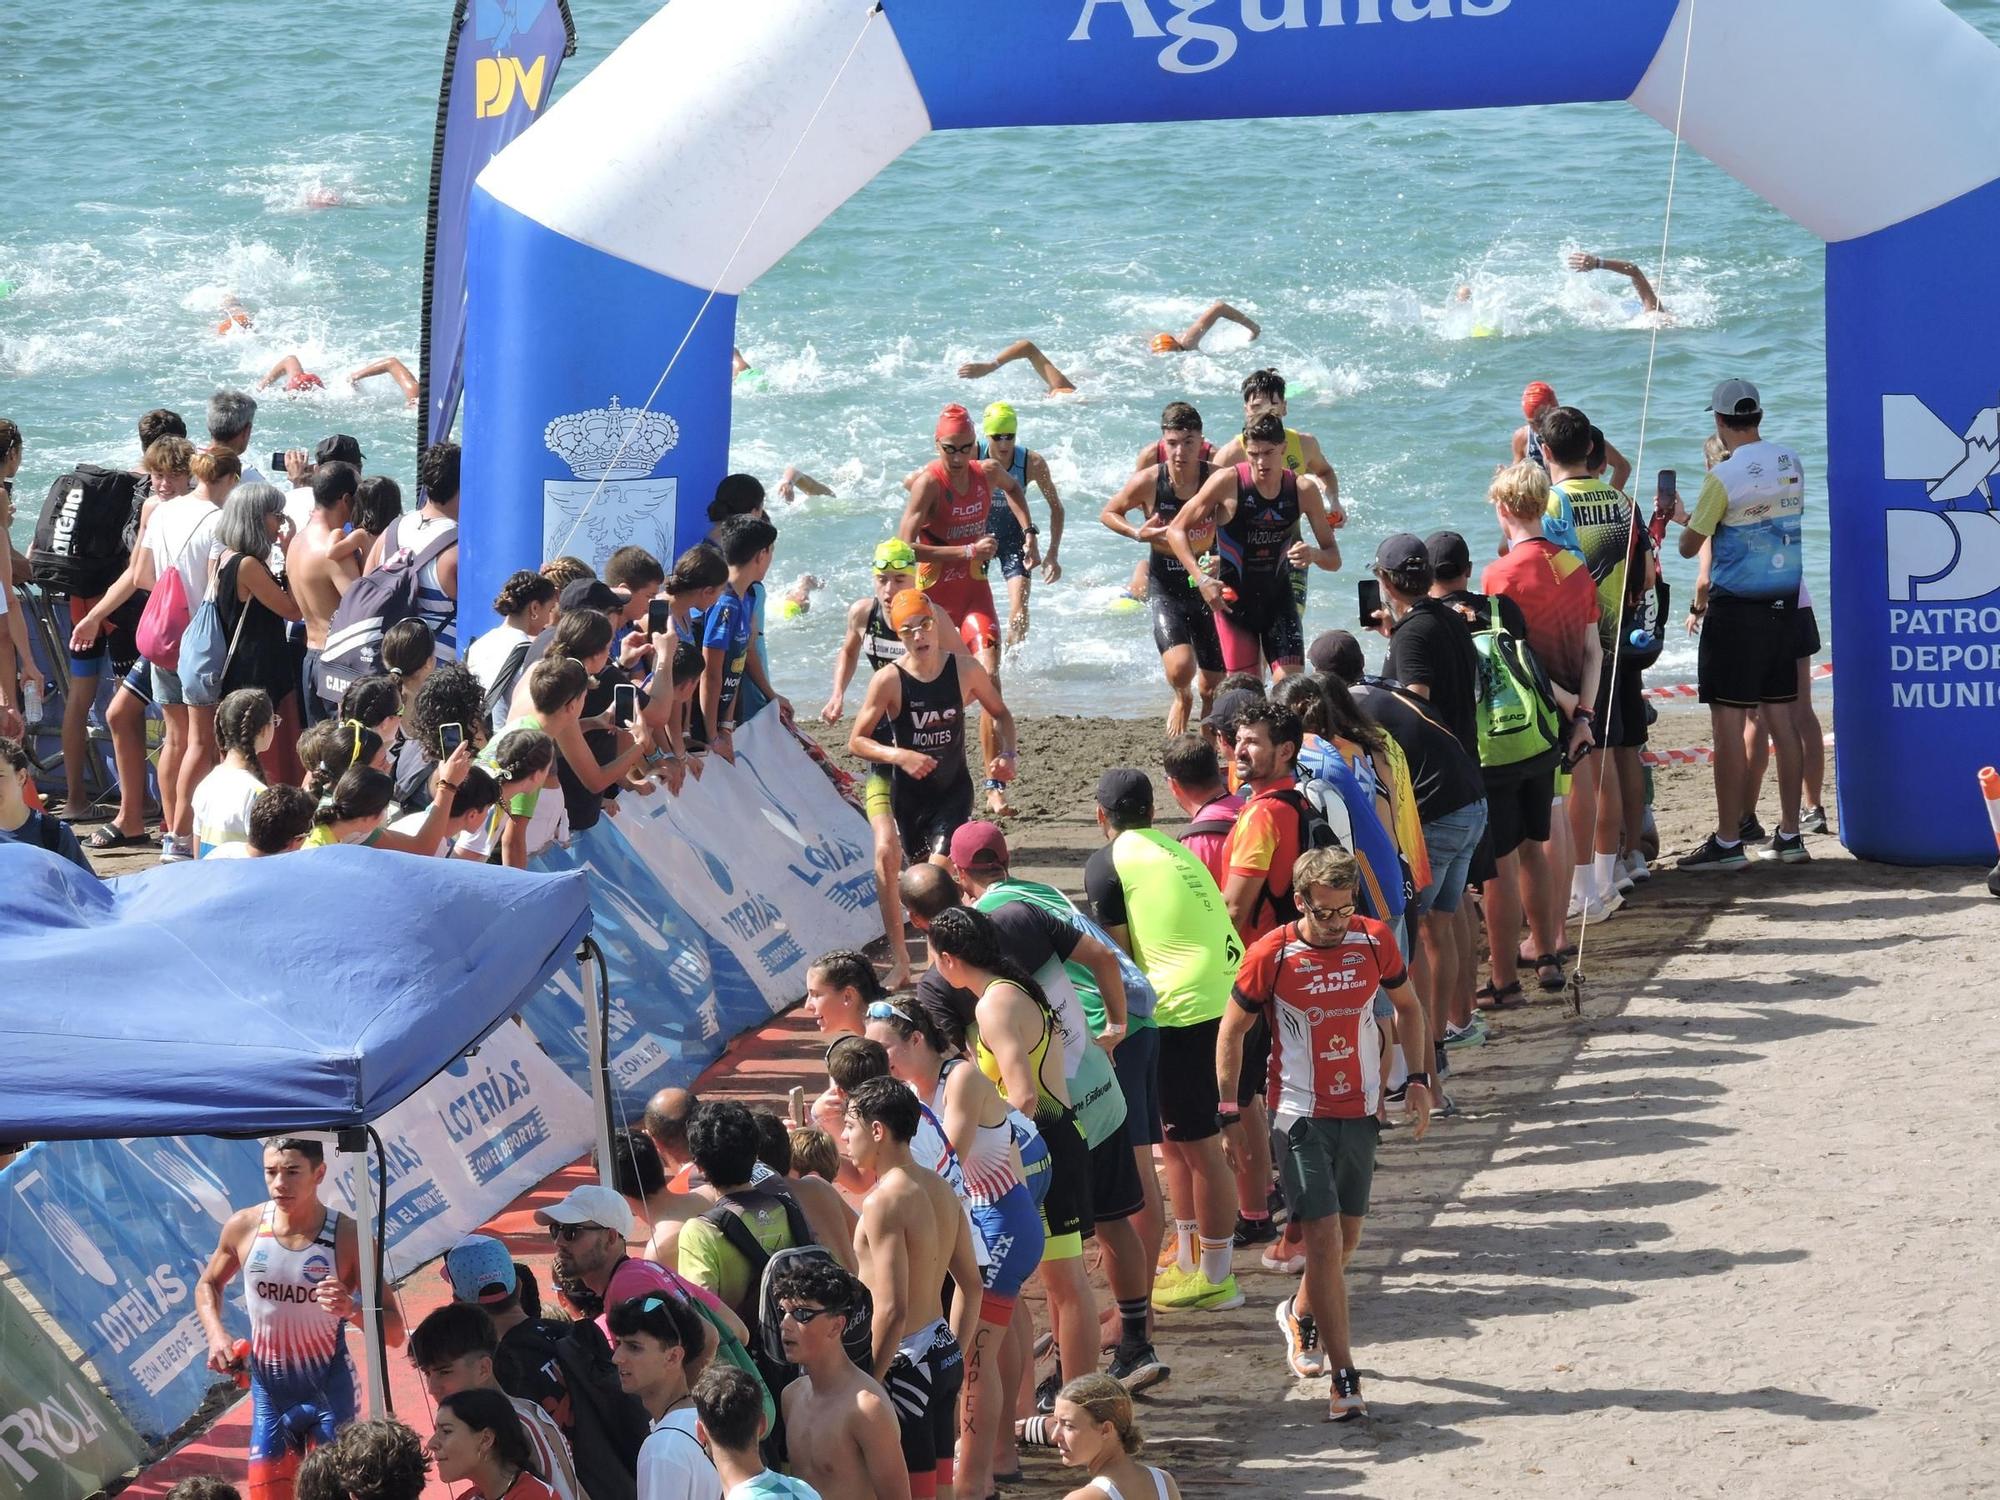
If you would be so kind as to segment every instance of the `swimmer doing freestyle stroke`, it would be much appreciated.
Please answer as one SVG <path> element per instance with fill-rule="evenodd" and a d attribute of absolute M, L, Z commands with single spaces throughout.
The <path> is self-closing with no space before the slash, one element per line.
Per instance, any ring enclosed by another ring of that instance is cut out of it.
<path fill-rule="evenodd" d="M 901 539 L 911 544 L 924 571 L 930 596 L 945 610 L 991 680 L 997 700 L 1001 643 L 994 602 L 984 569 L 999 551 L 999 542 L 987 531 L 995 489 L 999 491 L 1024 534 L 1031 524 L 1024 496 L 1012 475 L 992 459 L 979 459 L 970 412 L 955 402 L 942 410 L 933 436 L 938 455 L 915 479 L 897 531 Z M 987 811 L 996 816 L 1011 816 L 1004 789 L 1012 762 L 1010 738 L 1007 778 L 987 774 Z M 1000 759 L 996 725 L 989 716 L 981 722 L 982 758 L 993 764 Z"/>
<path fill-rule="evenodd" d="M 1207 716 L 1224 667 L 1214 616 L 1198 588 L 1197 579 L 1174 552 L 1165 534 L 1183 504 L 1195 498 L 1213 471 L 1199 413 L 1190 403 L 1175 401 L 1162 411 L 1160 439 L 1140 454 L 1152 461 L 1138 470 L 1104 506 L 1099 519 L 1111 531 L 1147 545 L 1149 554 L 1141 564 L 1154 641 L 1173 698 L 1166 717 L 1169 736 L 1186 731 L 1198 681 L 1200 716 Z M 1191 551 L 1204 555 L 1213 544 L 1213 527 L 1205 527 L 1190 537 Z M 1137 527 L 1125 517 L 1135 510 L 1142 514 Z"/>

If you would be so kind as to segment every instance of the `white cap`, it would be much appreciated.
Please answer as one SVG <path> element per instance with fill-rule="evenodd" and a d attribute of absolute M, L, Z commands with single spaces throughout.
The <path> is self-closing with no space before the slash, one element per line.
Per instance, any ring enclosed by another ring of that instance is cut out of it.
<path fill-rule="evenodd" d="M 627 1199 L 613 1188 L 598 1183 L 576 1187 L 558 1203 L 534 1213 L 535 1222 L 544 1226 L 593 1224 L 612 1230 L 627 1238 L 632 1235 L 634 1216 Z"/>

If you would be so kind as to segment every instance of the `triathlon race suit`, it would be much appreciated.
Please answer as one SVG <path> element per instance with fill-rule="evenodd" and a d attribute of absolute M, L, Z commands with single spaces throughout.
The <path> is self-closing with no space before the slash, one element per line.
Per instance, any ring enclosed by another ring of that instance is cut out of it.
<path fill-rule="evenodd" d="M 1041 1261 L 1045 1235 L 1036 1203 L 1015 1169 L 1017 1132 L 1012 1123 L 1016 1112 L 1009 1110 L 1009 1122 L 994 1126 L 977 1126 L 971 1149 L 959 1158 L 963 1181 L 962 1191 L 975 1226 L 990 1257 L 982 1272 L 987 1295 L 1013 1299 Z M 941 1120 L 945 1109 L 945 1084 L 953 1068 L 965 1064 L 964 1057 L 945 1061 L 929 1108 Z"/>
<path fill-rule="evenodd" d="M 275 1235 L 272 1204 L 266 1205 L 242 1273 L 244 1297 L 250 1323 L 249 1371 L 252 1406 L 248 1472 L 252 1500 L 283 1500 L 291 1495 L 298 1462 L 307 1447 L 327 1442 L 357 1417 L 357 1379 L 345 1342 L 345 1321 L 326 1311 L 312 1295 L 318 1283 L 337 1274 L 336 1242 L 342 1216 L 327 1208 L 320 1230 L 304 1248 L 288 1249 Z"/>
<path fill-rule="evenodd" d="M 901 705 L 887 720 L 890 741 L 899 748 L 917 750 L 937 761 L 928 775 L 919 779 L 898 768 L 891 768 L 891 805 L 906 856 L 916 862 L 947 851 L 953 832 L 971 817 L 973 789 L 966 761 L 964 709 L 957 657 L 946 653 L 938 678 L 925 683 L 898 662 Z"/>
<path fill-rule="evenodd" d="M 888 622 L 880 599 L 870 600 L 870 607 L 863 633 L 863 651 L 872 671 L 904 658 L 906 650 L 900 638 Z M 892 809 L 891 767 L 871 763 L 863 784 L 864 811 L 871 819 Z M 892 743 L 887 719 L 876 725 L 873 736 L 879 743 Z"/>
<path fill-rule="evenodd" d="M 926 1500 L 935 1495 L 940 1480 L 949 1484 L 954 1468 L 958 1398 L 964 1378 L 963 1353 L 947 1321 L 942 1318 L 902 1338 L 882 1382 L 897 1415 L 903 1456 L 914 1500 Z"/>
<path fill-rule="evenodd" d="M 950 562 L 925 564 L 924 572 L 931 576 L 926 590 L 958 627 L 967 647 L 975 653 L 999 640 L 993 593 L 983 574 L 974 577 L 974 563 L 961 557 Z M 975 544 L 986 535 L 993 503 L 992 488 L 981 466 L 976 463 L 968 470 L 968 489 L 962 496 L 952 489 L 944 462 L 934 460 L 925 471 L 944 488 L 946 504 L 941 519 L 934 512 L 932 522 L 920 530 L 918 539 L 928 546 L 962 548 Z"/>
<path fill-rule="evenodd" d="M 1219 577 L 1238 593 L 1234 603 L 1215 608 L 1214 615 L 1225 669 L 1258 672 L 1260 651 L 1264 662 L 1296 664 L 1303 660 L 1303 640 L 1298 606 L 1287 577 L 1292 570 L 1286 556 L 1300 517 L 1298 477 L 1288 470 L 1281 471 L 1278 495 L 1266 498 L 1257 491 L 1247 462 L 1236 466 L 1239 495 L 1233 516 L 1218 529 Z"/>
<path fill-rule="evenodd" d="M 1297 431 L 1288 427 L 1285 429 L 1284 462 L 1287 471 L 1296 477 L 1306 472 L 1302 443 Z M 1307 603 L 1310 569 L 1296 569 L 1291 572 L 1292 593 L 1302 618 Z M 1292 540 L 1301 539 L 1302 533 L 1295 522 Z"/>
<path fill-rule="evenodd" d="M 1155 647 L 1161 655 L 1178 646 L 1191 646 L 1200 671 L 1220 672 L 1224 665 L 1213 612 L 1207 607 L 1183 563 L 1170 551 L 1155 546 L 1150 552 L 1147 593 Z M 1152 518 L 1171 523 L 1184 502 L 1176 493 L 1164 461 L 1158 467 Z M 1205 459 L 1200 463 L 1196 489 L 1209 478 L 1213 467 Z"/>
<path fill-rule="evenodd" d="M 990 508 L 986 531 L 1000 544 L 996 556 L 1004 579 L 1010 579 L 1027 575 L 1026 537 L 1010 506 L 1000 498 Z M 1016 440 L 1013 460 L 1006 470 L 1026 494 L 1027 482 L 1026 470 L 1032 451 Z M 977 454 L 982 461 L 990 456 L 986 442 L 980 441 Z"/>

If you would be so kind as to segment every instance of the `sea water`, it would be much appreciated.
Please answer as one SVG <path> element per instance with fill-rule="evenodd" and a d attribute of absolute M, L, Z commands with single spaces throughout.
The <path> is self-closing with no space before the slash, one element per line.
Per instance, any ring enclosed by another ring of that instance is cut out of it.
<path fill-rule="evenodd" d="M 1011 400 L 1026 444 L 1047 457 L 1067 512 L 1061 583 L 1034 586 L 1032 635 L 1007 664 L 1008 697 L 1026 711 L 1156 711 L 1163 697 L 1145 615 L 1113 607 L 1139 549 L 1095 521 L 1170 399 L 1193 400 L 1219 440 L 1240 424 L 1239 381 L 1251 368 L 1274 364 L 1292 384 L 1290 424 L 1317 435 L 1341 477 L 1344 571 L 1314 576 L 1306 633 L 1353 622 L 1355 581 L 1387 532 L 1462 529 L 1477 563 L 1496 550 L 1485 486 L 1518 423 L 1522 385 L 1545 378 L 1639 465 L 1631 486 L 1649 512 L 1654 471 L 1670 466 L 1694 493 L 1713 383 L 1743 375 L 1762 390 L 1769 436 L 1798 448 L 1808 469 L 1807 579 L 1827 598 L 1822 253 L 1818 241 L 1691 151 L 1681 155 L 1667 267 L 1658 269 L 1673 137 L 1624 103 L 1458 113 L 943 134 L 922 141 L 851 200 L 741 299 L 738 342 L 762 375 L 737 387 L 731 463 L 774 481 L 792 463 L 832 485 L 837 497 L 773 507 L 781 534 L 774 583 L 811 570 L 829 585 L 806 616 L 769 619 L 774 675 L 803 708 L 823 701 L 844 602 L 865 592 L 871 545 L 895 529 L 905 474 L 925 460 L 938 407 Z M 248 386 L 288 352 L 328 380 L 325 394 L 263 402 L 252 459 L 341 430 L 359 438 L 368 466 L 412 485 L 415 419 L 386 380 L 353 393 L 336 377 L 382 354 L 416 365 L 427 183 L 448 3 L 282 6 L 263 0 L 205 0 L 201 7 L 88 0 L 27 9 L 9 31 L 0 126 L 0 410 L 27 434 L 13 537 L 24 546 L 50 480 L 74 461 L 132 462 L 136 415 L 161 404 L 182 411 L 199 439 L 202 403 L 218 385 Z M 570 87 L 655 8 L 632 0 L 579 0 L 579 51 L 560 76 Z M 1028 335 L 1078 383 L 1078 396 L 1049 398 L 1024 364 L 966 383 L 955 368 Z M 1659 332 L 1647 403 L 1651 327 L 1623 279 L 1563 268 L 1577 248 L 1642 264 L 1674 316 Z M 1193 356 L 1151 356 L 1149 335 L 1180 328 L 1217 296 L 1264 324 L 1256 343 L 1225 324 Z M 1695 653 L 1678 622 L 1694 565 L 1669 557 L 1677 611 L 1657 679 L 1687 678 Z M 216 335 L 223 297 L 241 299 L 255 327 Z M 2000 39 L 2000 9 L 1958 0 L 1959 13 Z"/>

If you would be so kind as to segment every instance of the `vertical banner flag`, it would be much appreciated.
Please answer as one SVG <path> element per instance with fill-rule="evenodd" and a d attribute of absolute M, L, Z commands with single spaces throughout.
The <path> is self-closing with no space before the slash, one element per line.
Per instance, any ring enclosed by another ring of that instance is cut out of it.
<path fill-rule="evenodd" d="M 61 1351 L 25 1308 L 2 1285 L 0 1290 L 0 1423 L 0 1500 L 77 1500 L 103 1490 L 107 1481 L 142 1461 L 146 1449 L 112 1405 Z"/>
<path fill-rule="evenodd" d="M 466 271 L 466 223 L 473 182 L 494 155 L 536 119 L 550 99 L 559 65 L 576 50 L 575 31 L 567 0 L 457 0 L 450 27 L 433 149 L 422 310 L 418 447 L 449 437 L 462 393 Z"/>

